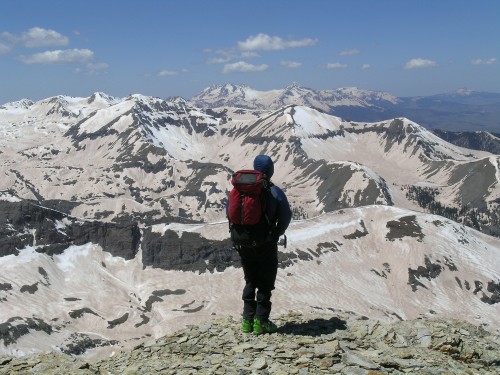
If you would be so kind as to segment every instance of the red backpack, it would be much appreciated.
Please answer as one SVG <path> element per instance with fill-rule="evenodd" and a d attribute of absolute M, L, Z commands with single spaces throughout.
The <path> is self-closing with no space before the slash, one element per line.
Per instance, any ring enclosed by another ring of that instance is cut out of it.
<path fill-rule="evenodd" d="M 272 184 L 264 173 L 254 170 L 240 170 L 233 174 L 231 181 L 233 188 L 230 193 L 227 212 L 228 216 L 231 239 L 236 246 L 241 246 L 250 247 L 259 246 L 270 240 L 272 232 L 272 226 L 266 214 L 266 190 L 269 190 Z"/>

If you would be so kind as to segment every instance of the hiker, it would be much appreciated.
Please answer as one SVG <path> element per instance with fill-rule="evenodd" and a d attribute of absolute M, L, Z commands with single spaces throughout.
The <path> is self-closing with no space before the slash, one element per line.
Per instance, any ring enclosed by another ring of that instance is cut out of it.
<path fill-rule="evenodd" d="M 235 199 L 230 195 L 227 207 L 231 234 L 231 238 L 240 256 L 244 274 L 245 284 L 242 296 L 244 302 L 243 309 L 242 331 L 246 333 L 251 332 L 255 334 L 270 333 L 276 332 L 277 326 L 269 320 L 271 309 L 271 292 L 275 287 L 278 265 L 278 245 L 279 237 L 284 234 L 291 220 L 292 213 L 286 196 L 282 190 L 269 181 L 274 172 L 274 163 L 268 155 L 258 155 L 253 162 L 254 171 L 244 171 L 238 176 L 243 176 L 246 182 L 253 179 L 260 179 L 264 173 L 263 182 L 264 186 L 261 193 L 264 199 L 256 199 L 257 204 L 262 204 L 259 210 L 263 211 L 258 224 L 252 228 L 265 228 L 265 230 L 258 229 L 254 232 L 248 230 L 244 223 L 239 222 L 239 217 L 246 208 L 242 208 L 238 212 L 239 206 L 244 207 L 242 200 L 245 195 L 241 193 L 235 193 Z M 250 172 L 261 173 L 257 175 L 244 174 L 244 172 Z M 233 182 L 236 177 L 238 171 L 233 177 Z M 230 218 L 234 216 L 234 222 Z M 245 201 L 247 205 L 252 205 Z"/>

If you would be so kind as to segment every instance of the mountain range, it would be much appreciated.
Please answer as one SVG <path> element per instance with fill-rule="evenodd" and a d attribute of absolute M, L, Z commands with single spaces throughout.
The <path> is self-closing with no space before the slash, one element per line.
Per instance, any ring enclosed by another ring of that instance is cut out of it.
<path fill-rule="evenodd" d="M 332 115 L 318 105 L 277 102 L 275 108 L 245 108 L 224 102 L 202 105 L 200 97 L 187 101 L 181 98 L 161 99 L 137 94 L 121 99 L 98 92 L 87 98 L 57 96 L 35 102 L 24 100 L 0 106 L 0 338 L 3 342 L 2 353 L 19 355 L 44 350 L 70 351 L 76 344 L 91 356 L 129 348 L 151 336 L 159 337 L 183 325 L 204 320 L 214 315 L 239 315 L 242 277 L 237 255 L 230 245 L 224 207 L 233 171 L 251 167 L 254 156 L 268 153 L 275 162 L 274 182 L 286 192 L 295 217 L 287 234 L 289 247 L 280 247 L 280 263 L 274 311 L 352 311 L 385 321 L 437 316 L 458 317 L 498 333 L 500 222 L 500 156 L 486 151 L 470 150 L 447 142 L 413 120 L 401 117 L 372 122 L 348 120 Z M 371 100 L 385 102 L 399 99 L 377 94 Z"/>
<path fill-rule="evenodd" d="M 460 89 L 450 93 L 427 96 L 409 97 L 398 97 L 386 92 L 365 90 L 353 87 L 324 90 L 317 90 L 306 88 L 295 83 L 283 89 L 264 91 L 255 90 L 248 86 L 231 84 L 217 85 L 206 88 L 190 100 L 194 105 L 203 108 L 226 107 L 237 107 L 251 109 L 272 110 L 287 105 L 303 105 L 349 120 L 360 122 L 373 122 L 386 120 L 391 118 L 406 117 L 429 129 L 438 129 L 442 131 L 451 131 L 470 132 L 483 131 L 495 133 L 498 139 L 500 131 L 500 94 L 481 92 L 465 89 Z"/>

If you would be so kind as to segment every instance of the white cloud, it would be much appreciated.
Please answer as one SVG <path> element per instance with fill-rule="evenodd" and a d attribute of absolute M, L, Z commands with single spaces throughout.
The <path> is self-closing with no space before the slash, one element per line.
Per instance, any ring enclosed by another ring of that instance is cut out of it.
<path fill-rule="evenodd" d="M 86 63 L 93 59 L 94 55 L 94 52 L 88 49 L 69 49 L 67 50 L 59 50 L 47 51 L 39 53 L 34 54 L 30 56 L 20 56 L 19 59 L 23 62 L 27 64 L 55 64 L 62 63 L 60 64 L 75 63 Z"/>
<path fill-rule="evenodd" d="M 11 44 L 13 44 L 15 43 L 17 38 L 15 35 L 8 32 L 1 32 L 0 34 L 0 38 L 7 42 Z"/>
<path fill-rule="evenodd" d="M 371 67 L 370 64 L 363 64 L 361 67 L 361 69 L 365 70 L 370 68 Z"/>
<path fill-rule="evenodd" d="M 157 76 L 160 77 L 173 76 L 178 75 L 178 72 L 176 71 L 163 70 L 159 72 L 158 72 Z"/>
<path fill-rule="evenodd" d="M 86 68 L 77 68 L 75 69 L 75 73 L 81 74 L 89 76 L 95 76 L 100 75 L 102 71 L 103 71 L 109 67 L 109 65 L 105 63 L 87 63 L 85 67 Z"/>
<path fill-rule="evenodd" d="M 357 49 L 351 49 L 349 50 L 345 50 L 338 53 L 338 55 L 343 56 L 350 56 L 359 54 L 361 52 Z"/>
<path fill-rule="evenodd" d="M 244 72 L 259 72 L 264 71 L 268 69 L 268 65 L 264 64 L 258 65 L 249 64 L 249 63 L 243 61 L 239 61 L 231 64 L 227 64 L 224 66 L 223 73 Z"/>
<path fill-rule="evenodd" d="M 281 65 L 290 68 L 298 68 L 302 66 L 302 63 L 299 62 L 286 60 L 287 61 L 281 61 Z"/>
<path fill-rule="evenodd" d="M 424 68 L 430 67 L 434 67 L 438 65 L 435 61 L 424 59 L 419 58 L 415 58 L 408 61 L 405 66 L 405 69 Z"/>
<path fill-rule="evenodd" d="M 213 52 L 221 55 L 223 56 L 211 58 L 206 61 L 207 64 L 220 64 L 227 63 L 232 60 L 240 59 L 255 58 L 260 57 L 258 56 L 260 55 L 253 51 L 244 51 L 240 54 L 237 54 L 230 50 L 226 50 L 228 51 L 221 51 Z"/>
<path fill-rule="evenodd" d="M 44 47 L 63 46 L 69 44 L 69 39 L 61 34 L 53 30 L 49 29 L 45 29 L 38 27 L 34 27 L 25 32 L 21 34 L 21 40 L 24 46 L 31 48 L 40 47 Z"/>
<path fill-rule="evenodd" d="M 89 63 L 88 62 L 87 67 L 94 69 L 99 69 L 99 70 L 108 68 L 109 66 L 109 64 L 105 63 Z"/>
<path fill-rule="evenodd" d="M 239 49 L 247 51 L 266 50 L 281 50 L 289 48 L 293 48 L 311 46 L 317 44 L 318 40 L 314 39 L 306 38 L 298 40 L 285 40 L 280 37 L 275 36 L 271 36 L 261 33 L 255 36 L 251 36 L 244 41 L 237 43 Z"/>
<path fill-rule="evenodd" d="M 498 61 L 497 60 L 496 58 L 491 58 L 487 60 L 477 59 L 472 60 L 471 63 L 475 65 L 489 65 L 494 64 Z"/>
<path fill-rule="evenodd" d="M 328 63 L 326 67 L 328 69 L 334 69 L 345 68 L 348 66 L 345 64 L 340 63 L 336 62 L 338 63 Z"/>
<path fill-rule="evenodd" d="M 10 50 L 10 49 L 7 45 L 0 43 L 0 54 L 8 53 Z"/>
<path fill-rule="evenodd" d="M 208 60 L 207 61 L 208 64 L 220 64 L 229 62 L 232 58 L 230 57 L 216 57 Z"/>
<path fill-rule="evenodd" d="M 220 49 L 204 48 L 202 51 L 205 53 L 207 53 L 219 55 L 226 57 L 233 56 L 235 55 L 235 53 L 234 49 Z"/>
<path fill-rule="evenodd" d="M 241 57 L 244 58 L 255 58 L 259 57 L 259 54 L 255 52 L 251 51 L 244 51 L 241 53 Z"/>
<path fill-rule="evenodd" d="M 54 30 L 37 27 L 34 27 L 18 35 L 7 32 L 0 33 L 0 37 L 12 45 L 21 44 L 28 48 L 49 47 L 64 46 L 69 43 L 69 39 L 65 36 Z"/>

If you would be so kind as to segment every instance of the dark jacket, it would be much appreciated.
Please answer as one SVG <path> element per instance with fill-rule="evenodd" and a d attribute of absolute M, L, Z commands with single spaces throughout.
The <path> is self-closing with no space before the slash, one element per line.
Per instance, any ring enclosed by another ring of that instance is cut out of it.
<path fill-rule="evenodd" d="M 266 192 L 266 213 L 268 218 L 270 219 L 271 223 L 276 223 L 276 228 L 275 230 L 278 235 L 284 234 L 290 223 L 292 215 L 288 201 L 286 196 L 282 190 L 278 186 L 273 185 L 270 190 Z"/>
<path fill-rule="evenodd" d="M 276 234 L 280 235 L 284 234 L 290 223 L 292 215 L 286 195 L 280 188 L 273 184 L 270 190 L 266 192 L 266 214 L 272 224 L 276 223 Z M 258 155 L 254 160 L 254 169 L 266 174 L 269 179 L 271 178 L 274 173 L 274 164 L 271 158 L 266 155 Z"/>

